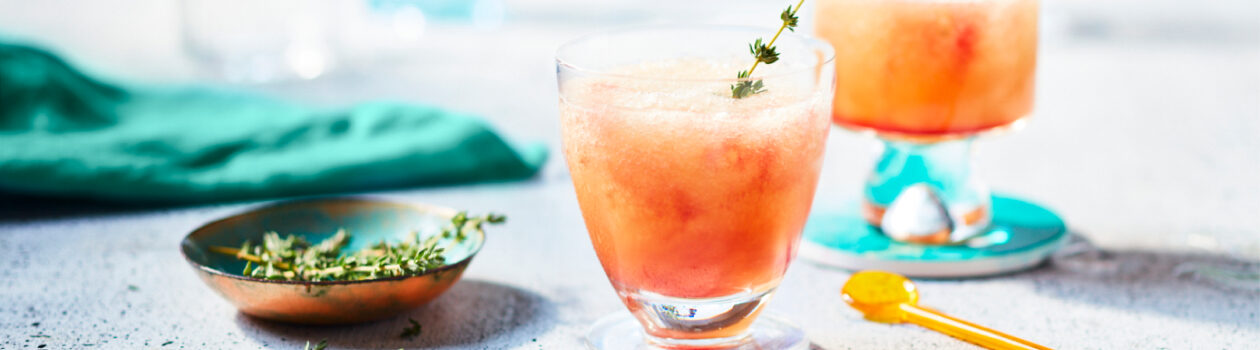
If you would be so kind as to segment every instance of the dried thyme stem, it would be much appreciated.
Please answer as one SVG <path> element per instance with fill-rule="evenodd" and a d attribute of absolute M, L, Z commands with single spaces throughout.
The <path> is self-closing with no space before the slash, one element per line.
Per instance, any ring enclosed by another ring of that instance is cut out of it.
<path fill-rule="evenodd" d="M 773 48 L 776 41 L 783 31 L 789 27 L 789 21 L 785 20 L 781 26 L 776 33 L 768 43 L 767 46 L 771 47 Z M 796 6 L 791 12 L 791 16 L 795 16 L 796 13 L 803 5 L 804 0 L 800 0 Z M 751 75 L 761 61 L 757 59 L 748 71 L 748 74 Z M 790 26 L 793 28 L 797 25 L 793 22 Z"/>
<path fill-rule="evenodd" d="M 803 5 L 804 0 L 800 0 L 795 7 L 789 6 L 780 14 L 782 24 L 768 43 L 763 43 L 761 37 L 749 45 L 749 50 L 756 60 L 748 70 L 740 71 L 737 75 L 738 82 L 730 86 L 732 98 L 739 99 L 765 91 L 763 81 L 759 79 L 755 80 L 750 79 L 752 74 L 760 63 L 772 64 L 779 59 L 779 55 L 774 44 L 785 29 L 793 31 L 800 21 L 796 14 Z"/>

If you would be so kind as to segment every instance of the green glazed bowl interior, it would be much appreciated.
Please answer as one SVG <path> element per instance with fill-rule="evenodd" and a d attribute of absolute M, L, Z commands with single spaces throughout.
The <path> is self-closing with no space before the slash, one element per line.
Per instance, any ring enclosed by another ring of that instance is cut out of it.
<path fill-rule="evenodd" d="M 244 313 L 277 321 L 319 324 L 353 323 L 389 317 L 423 304 L 437 297 L 455 282 L 484 243 L 484 234 L 471 231 L 463 242 L 445 239 L 438 246 L 445 248 L 446 265 L 417 276 L 407 276 L 358 281 L 328 281 L 312 282 L 266 280 L 242 276 L 246 261 L 208 250 L 212 246 L 238 247 L 247 240 L 258 244 L 266 232 L 274 231 L 282 235 L 294 234 L 314 243 L 332 236 L 339 229 L 344 229 L 352 236 L 343 253 L 352 253 L 382 241 L 394 243 L 409 238 L 412 232 L 418 232 L 422 239 L 440 233 L 456 212 L 452 209 L 427 205 L 405 204 L 371 200 L 339 198 L 287 202 L 263 207 L 206 224 L 189 234 L 182 242 L 181 249 L 184 256 L 207 285 L 234 304 Z"/>

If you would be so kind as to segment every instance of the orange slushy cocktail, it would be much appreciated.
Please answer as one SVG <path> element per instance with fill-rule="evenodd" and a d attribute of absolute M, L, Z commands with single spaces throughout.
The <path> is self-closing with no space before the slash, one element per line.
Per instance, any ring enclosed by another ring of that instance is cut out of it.
<path fill-rule="evenodd" d="M 830 124 L 832 74 L 826 44 L 806 51 L 805 39 L 798 38 L 791 62 L 758 68 L 756 77 L 764 80 L 766 91 L 741 99 L 731 98 L 735 74 L 748 66 L 747 53 L 716 57 L 655 57 L 587 69 L 560 58 L 560 111 L 564 152 L 589 235 L 606 274 L 622 300 L 652 340 L 674 348 L 695 345 L 684 340 L 736 341 L 745 335 L 793 259 L 813 199 Z M 719 30 L 687 39 L 699 41 L 729 33 Z M 738 41 L 756 36 L 739 32 Z"/>

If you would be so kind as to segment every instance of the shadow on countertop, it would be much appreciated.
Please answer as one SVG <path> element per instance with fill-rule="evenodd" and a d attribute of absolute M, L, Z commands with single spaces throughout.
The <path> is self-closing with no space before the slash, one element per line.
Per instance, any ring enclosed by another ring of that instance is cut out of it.
<path fill-rule="evenodd" d="M 1079 234 L 1074 234 L 1071 241 L 1044 266 L 1019 274 L 1018 278 L 1031 280 L 1037 293 L 1063 299 L 1068 299 L 1107 308 L 1126 309 L 1136 313 L 1155 313 L 1170 317 L 1192 319 L 1223 324 L 1235 324 L 1249 328 L 1260 328 L 1260 313 L 1256 312 L 1260 298 L 1260 262 L 1205 253 L 1148 251 L 1138 250 L 1107 250 L 1096 247 Z"/>
<path fill-rule="evenodd" d="M 428 190 L 462 190 L 478 188 L 513 186 L 541 186 L 550 181 L 539 175 L 525 179 L 494 181 L 454 182 L 436 182 L 429 184 L 372 189 L 341 191 L 314 191 L 310 193 L 287 196 L 244 198 L 234 200 L 191 202 L 115 201 L 85 197 L 70 197 L 39 195 L 12 192 L 0 189 L 0 223 L 36 221 L 117 215 L 168 210 L 276 202 L 317 198 L 350 197 L 373 197 L 381 194 Z"/>
<path fill-rule="evenodd" d="M 113 203 L 88 199 L 65 198 L 27 195 L 4 192 L 0 192 L 0 222 L 11 221 L 20 221 L 106 215 L 156 210 L 166 208 L 179 208 L 170 205 Z"/>
<path fill-rule="evenodd" d="M 545 332 L 551 325 L 544 320 L 555 319 L 555 308 L 550 301 L 533 292 L 507 285 L 477 280 L 463 280 L 433 302 L 403 315 L 380 321 L 344 326 L 308 326 L 279 323 L 238 314 L 236 322 L 242 333 L 269 347 L 300 349 L 308 340 L 313 345 L 324 338 L 334 348 L 367 349 L 429 348 L 475 344 L 513 346 L 528 344 L 532 338 Z M 409 326 L 408 318 L 418 321 L 421 326 L 420 335 L 410 339 L 401 337 L 403 330 Z"/>

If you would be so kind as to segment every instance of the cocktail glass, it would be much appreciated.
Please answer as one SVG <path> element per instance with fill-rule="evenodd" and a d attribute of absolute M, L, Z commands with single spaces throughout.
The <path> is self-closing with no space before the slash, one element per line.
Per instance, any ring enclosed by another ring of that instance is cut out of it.
<path fill-rule="evenodd" d="M 788 33 L 778 38 L 779 62 L 758 67 L 752 76 L 763 81 L 766 91 L 743 99 L 732 99 L 730 87 L 739 71 L 746 70 L 753 60 L 747 52 L 748 41 L 774 33 L 772 29 L 733 27 L 680 26 L 624 30 L 584 37 L 562 46 L 556 54 L 564 151 L 589 236 L 607 276 L 631 315 L 613 316 L 596 323 L 587 336 L 589 346 L 600 349 L 679 348 L 797 348 L 806 345 L 802 332 L 788 323 L 769 317 L 758 318 L 793 258 L 812 203 L 828 133 L 833 83 L 832 49 L 824 42 Z"/>
<path fill-rule="evenodd" d="M 1036 230 L 1062 230 L 1062 222 L 1052 213 L 1027 202 L 991 195 L 987 187 L 976 177 L 971 165 L 972 140 L 977 136 L 1017 126 L 1032 111 L 1037 50 L 1039 0 L 816 0 L 815 32 L 838 48 L 835 63 L 838 77 L 832 119 L 840 127 L 877 136 L 885 147 L 865 185 L 861 215 L 866 224 L 897 242 L 936 245 L 956 245 L 995 231 L 1005 235 L 985 244 L 1002 244 L 1033 222 Z M 851 252 L 866 250 L 869 246 L 840 248 Z M 864 230 L 870 228 L 840 225 L 843 229 Z M 826 242 L 826 237 L 815 240 L 812 227 L 810 241 Z M 1004 209 L 1012 218 L 1003 219 Z"/>

